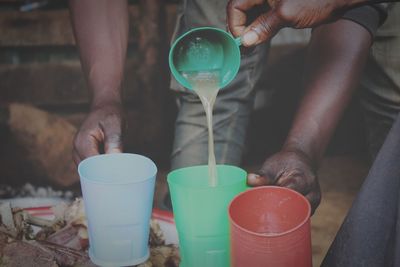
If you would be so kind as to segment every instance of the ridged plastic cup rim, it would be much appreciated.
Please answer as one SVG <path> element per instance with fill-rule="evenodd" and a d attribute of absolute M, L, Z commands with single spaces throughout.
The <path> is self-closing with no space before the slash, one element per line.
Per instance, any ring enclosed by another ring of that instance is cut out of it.
<path fill-rule="evenodd" d="M 136 184 L 145 182 L 154 177 L 155 177 L 158 171 L 157 167 L 153 161 L 149 158 L 145 156 L 139 154 L 129 153 L 111 153 L 109 154 L 101 154 L 89 157 L 80 162 L 78 166 L 78 172 L 81 180 L 82 179 L 86 181 L 84 182 L 88 182 L 94 184 L 113 185 L 117 185 Z M 82 174 L 82 167 L 90 161 L 98 159 L 97 158 L 111 157 L 115 156 L 133 156 L 142 158 L 148 161 L 149 161 L 150 165 L 152 169 L 150 175 L 142 179 L 137 180 L 133 181 L 123 181 L 119 182 L 111 181 L 100 181 L 87 177 Z"/>
<path fill-rule="evenodd" d="M 236 227 L 245 232 L 252 235 L 262 237 L 280 237 L 291 233 L 294 232 L 303 226 L 309 221 L 311 213 L 311 206 L 309 202 L 304 196 L 297 192 L 291 189 L 283 187 L 277 186 L 259 186 L 261 187 L 257 187 L 249 189 L 239 194 L 233 198 L 228 207 L 228 214 L 230 222 Z M 231 215 L 232 202 L 233 203 L 234 203 L 236 199 L 240 198 L 242 195 L 247 194 L 252 191 L 260 190 L 264 190 L 267 189 L 271 189 L 275 190 L 276 189 L 285 191 L 290 192 L 298 196 L 302 199 L 302 201 L 306 203 L 307 209 L 307 215 L 303 221 L 296 226 L 286 231 L 279 233 L 258 233 L 247 229 L 241 226 L 234 221 Z"/>
<path fill-rule="evenodd" d="M 207 185 L 197 186 L 187 185 L 183 185 L 180 183 L 175 182 L 171 182 L 170 175 L 174 173 L 175 172 L 180 171 L 184 169 L 189 169 L 193 168 L 194 169 L 200 167 L 206 167 L 209 165 L 194 165 L 196 166 L 192 166 L 180 168 L 174 170 L 167 174 L 167 182 L 172 184 L 177 187 L 193 188 L 198 189 L 208 189 L 208 190 L 225 188 L 226 187 L 230 187 L 234 184 L 237 184 L 235 183 L 222 185 L 218 185 L 214 187 L 212 186 Z M 233 168 L 239 170 L 245 174 L 246 177 L 246 171 L 239 167 L 231 165 L 219 164 L 217 164 L 217 170 L 219 165 L 220 166 L 221 166 Z"/>

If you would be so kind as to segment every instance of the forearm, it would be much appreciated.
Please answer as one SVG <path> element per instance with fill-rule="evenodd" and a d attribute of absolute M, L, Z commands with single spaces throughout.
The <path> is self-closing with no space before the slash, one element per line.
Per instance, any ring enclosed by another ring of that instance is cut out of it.
<path fill-rule="evenodd" d="M 98 106 L 110 102 L 121 102 L 121 83 L 122 83 L 127 46 L 128 34 L 128 8 L 126 0 L 111 1 L 107 0 L 69 0 L 72 23 L 78 48 L 80 53 L 82 67 L 90 90 L 92 94 L 92 106 Z"/>
<path fill-rule="evenodd" d="M 371 44 L 371 35 L 365 28 L 349 20 L 340 19 L 336 22 L 318 27 L 313 32 L 309 47 L 303 85 L 305 89 L 305 93 L 284 146 L 284 150 L 299 150 L 303 152 L 317 165 L 320 161 L 342 114 L 350 100 L 353 92 L 357 85 Z"/>

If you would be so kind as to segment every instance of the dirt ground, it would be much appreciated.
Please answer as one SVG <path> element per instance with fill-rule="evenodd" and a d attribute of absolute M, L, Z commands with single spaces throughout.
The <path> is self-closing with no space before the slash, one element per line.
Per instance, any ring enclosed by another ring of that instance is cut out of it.
<path fill-rule="evenodd" d="M 319 176 L 322 193 L 322 202 L 312 218 L 312 237 L 313 263 L 314 267 L 320 265 L 342 222 L 347 213 L 356 194 L 368 172 L 368 163 L 353 156 L 337 156 L 326 158 L 324 161 L 319 172 Z"/>
<path fill-rule="evenodd" d="M 353 155 L 349 156 L 331 156 L 324 159 L 318 174 L 323 196 L 321 204 L 312 218 L 312 236 L 313 266 L 315 267 L 320 265 L 342 222 L 347 213 L 356 194 L 368 172 L 368 163 L 356 156 Z M 155 198 L 155 206 L 159 207 L 166 190 L 166 185 L 165 180 L 166 172 L 161 170 L 158 175 Z M 258 166 L 247 166 L 245 170 L 254 170 Z"/>

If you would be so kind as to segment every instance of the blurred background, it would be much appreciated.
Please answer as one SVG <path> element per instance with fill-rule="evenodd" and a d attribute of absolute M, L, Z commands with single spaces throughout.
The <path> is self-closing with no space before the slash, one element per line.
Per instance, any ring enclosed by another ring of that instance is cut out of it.
<path fill-rule="evenodd" d="M 69 192 L 68 197 L 80 195 L 79 181 L 71 156 L 73 136 L 88 112 L 90 99 L 82 72 L 70 22 L 67 1 L 61 0 L 42 1 L 0 0 L 0 199 L 9 198 L 27 193 L 26 184 L 30 184 L 31 193 L 42 187 L 41 196 L 54 192 Z M 174 94 L 169 88 L 169 71 L 167 60 L 170 39 L 174 28 L 177 5 L 177 1 L 144 0 L 129 1 L 130 25 L 130 34 L 123 89 L 125 107 L 127 111 L 127 130 L 124 141 L 125 151 L 143 154 L 153 159 L 160 169 L 155 200 L 156 205 L 166 190 L 165 177 L 169 170 L 169 158 L 171 150 L 176 112 Z M 246 150 L 242 167 L 249 171 L 258 169 L 265 158 L 279 150 L 290 126 L 301 91 L 299 87 L 305 51 L 310 33 L 306 30 L 294 30 L 284 29 L 273 39 L 266 71 L 260 84 L 248 133 Z M 312 220 L 314 265 L 318 266 L 351 204 L 352 200 L 368 170 L 369 164 L 366 159 L 365 130 L 356 96 L 337 129 L 319 173 L 323 196 L 322 203 Z M 267 102 L 273 92 L 273 101 Z"/>

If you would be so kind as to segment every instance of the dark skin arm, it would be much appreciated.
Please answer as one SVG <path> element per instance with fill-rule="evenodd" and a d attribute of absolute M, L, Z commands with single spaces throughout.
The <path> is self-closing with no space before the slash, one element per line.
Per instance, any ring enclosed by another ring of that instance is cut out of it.
<path fill-rule="evenodd" d="M 321 195 L 316 172 L 331 137 L 346 107 L 359 80 L 361 72 L 365 63 L 372 40 L 370 33 L 363 27 L 349 20 L 341 19 L 333 23 L 319 26 L 313 32 L 308 51 L 306 67 L 304 75 L 304 83 L 305 93 L 301 101 L 291 129 L 281 151 L 266 160 L 258 174 L 248 174 L 248 183 L 253 186 L 268 185 L 277 185 L 292 188 L 306 196 L 310 202 L 314 212 L 320 202 Z"/>
<path fill-rule="evenodd" d="M 227 7 L 228 27 L 234 36 L 242 36 L 242 42 L 244 46 L 253 46 L 265 41 L 269 40 L 281 29 L 285 27 L 299 28 L 305 28 L 314 27 L 323 23 L 330 22 L 339 17 L 342 12 L 358 5 L 369 4 L 374 4 L 384 2 L 397 2 L 400 0 L 267 0 L 230 0 Z M 246 26 L 247 18 L 245 12 L 259 5 L 265 5 L 268 3 L 271 8 L 269 11 L 261 15 L 254 21 L 250 25 Z"/>
<path fill-rule="evenodd" d="M 87 157 L 98 154 L 103 150 L 108 153 L 122 152 L 122 125 L 121 84 L 123 77 L 124 64 L 126 55 L 128 35 L 128 10 L 127 1 L 121 0 L 116 1 L 102 0 L 69 0 L 71 17 L 77 44 L 80 54 L 82 67 L 92 98 L 90 111 L 75 137 L 73 157 L 76 164 Z"/>

